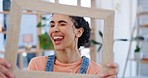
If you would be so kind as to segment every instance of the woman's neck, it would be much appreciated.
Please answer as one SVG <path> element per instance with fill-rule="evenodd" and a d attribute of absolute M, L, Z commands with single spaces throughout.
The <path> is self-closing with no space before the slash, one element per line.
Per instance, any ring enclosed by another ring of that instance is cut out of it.
<path fill-rule="evenodd" d="M 65 50 L 56 51 L 56 59 L 61 62 L 64 63 L 71 63 L 75 62 L 81 58 L 81 56 L 78 50 L 64 49 Z"/>

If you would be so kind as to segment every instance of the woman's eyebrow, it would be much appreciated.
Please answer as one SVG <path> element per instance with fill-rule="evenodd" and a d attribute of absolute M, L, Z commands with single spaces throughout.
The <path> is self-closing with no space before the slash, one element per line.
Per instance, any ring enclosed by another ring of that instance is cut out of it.
<path fill-rule="evenodd" d="M 60 20 L 60 21 L 57 22 L 59 23 L 66 23 L 68 22 L 64 20 Z"/>
<path fill-rule="evenodd" d="M 60 20 L 60 21 L 57 22 L 59 23 L 68 23 L 64 20 Z M 56 23 L 54 21 L 50 21 L 50 23 Z"/>
<path fill-rule="evenodd" d="M 54 21 L 50 21 L 50 23 L 56 23 Z"/>

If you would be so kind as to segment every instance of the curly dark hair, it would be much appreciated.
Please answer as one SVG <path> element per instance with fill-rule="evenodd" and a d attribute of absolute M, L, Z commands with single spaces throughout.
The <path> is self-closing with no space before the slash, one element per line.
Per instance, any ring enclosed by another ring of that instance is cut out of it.
<path fill-rule="evenodd" d="M 89 26 L 89 23 L 82 17 L 74 16 L 70 16 L 71 19 L 72 17 L 72 21 L 74 24 L 75 28 L 79 29 L 77 28 L 83 28 L 84 30 L 84 31 L 81 37 L 79 37 L 78 41 L 78 45 L 77 45 L 79 49 L 81 47 L 79 46 L 84 46 L 84 44 L 89 42 L 90 35 L 91 33 L 90 34 L 91 30 Z"/>

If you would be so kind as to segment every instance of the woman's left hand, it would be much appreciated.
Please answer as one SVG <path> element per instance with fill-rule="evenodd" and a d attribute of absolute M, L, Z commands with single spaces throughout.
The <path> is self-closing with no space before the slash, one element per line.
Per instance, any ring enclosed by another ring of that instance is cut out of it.
<path fill-rule="evenodd" d="M 109 63 L 111 64 L 108 64 L 105 66 L 109 68 L 109 71 L 106 72 L 101 75 L 101 78 L 116 78 L 118 73 L 118 67 L 119 69 L 118 64 L 114 63 Z"/>

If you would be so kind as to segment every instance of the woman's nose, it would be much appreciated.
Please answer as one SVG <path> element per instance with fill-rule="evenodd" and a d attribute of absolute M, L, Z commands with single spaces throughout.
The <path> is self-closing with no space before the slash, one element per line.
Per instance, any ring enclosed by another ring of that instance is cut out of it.
<path fill-rule="evenodd" d="M 55 27 L 54 30 L 54 32 L 59 32 L 59 28 Z"/>

